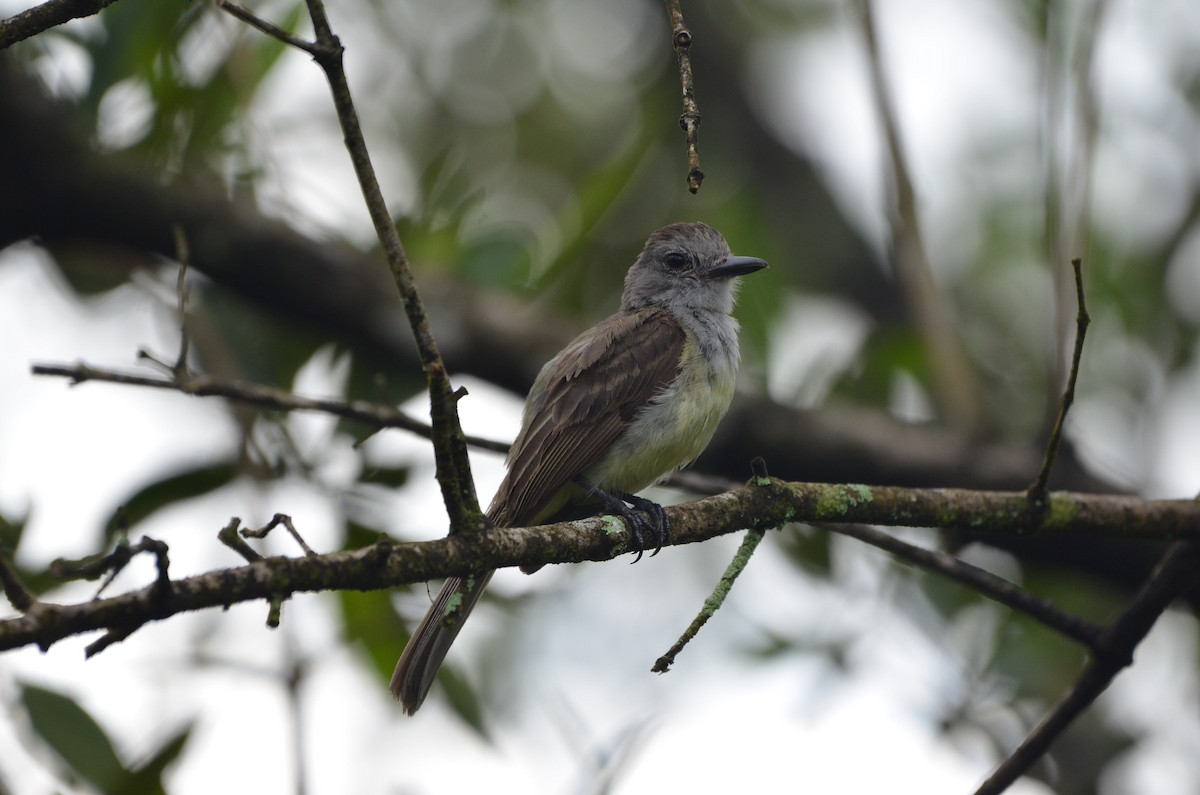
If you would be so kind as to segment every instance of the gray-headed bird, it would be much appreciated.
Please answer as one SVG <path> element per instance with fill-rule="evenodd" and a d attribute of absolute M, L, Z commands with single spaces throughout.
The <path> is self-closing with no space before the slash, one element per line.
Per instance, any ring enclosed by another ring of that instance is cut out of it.
<path fill-rule="evenodd" d="M 733 397 L 739 360 L 738 325 L 732 316 L 737 278 L 767 266 L 762 259 L 733 256 L 723 236 L 702 223 L 677 223 L 655 231 L 628 272 L 619 311 L 581 334 L 543 366 L 526 399 L 521 429 L 508 454 L 506 474 L 486 514 L 494 526 L 520 527 L 608 512 L 623 517 L 639 553 L 653 543 L 656 553 L 666 540 L 669 528 L 662 506 L 634 495 L 697 457 L 707 445 Z M 486 571 L 470 577 L 449 579 L 414 632 L 397 665 L 389 688 L 409 715 L 419 709 L 451 645 L 494 572 Z"/>

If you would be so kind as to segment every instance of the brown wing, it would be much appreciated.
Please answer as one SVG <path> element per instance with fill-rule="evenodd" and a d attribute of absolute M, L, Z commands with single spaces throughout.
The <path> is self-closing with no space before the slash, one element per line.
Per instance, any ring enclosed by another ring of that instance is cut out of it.
<path fill-rule="evenodd" d="M 522 429 L 509 455 L 509 469 L 488 514 L 501 525 L 517 525 L 536 520 L 554 496 L 577 476 L 599 460 L 627 427 L 639 409 L 674 380 L 687 335 L 676 319 L 666 310 L 650 307 L 613 316 L 579 336 L 543 368 L 531 393 Z M 540 388 L 544 397 L 537 397 Z"/>

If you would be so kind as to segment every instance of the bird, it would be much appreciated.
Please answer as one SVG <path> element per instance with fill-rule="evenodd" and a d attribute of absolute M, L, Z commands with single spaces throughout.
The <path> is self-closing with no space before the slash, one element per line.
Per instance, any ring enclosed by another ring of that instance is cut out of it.
<path fill-rule="evenodd" d="M 704 223 L 672 223 L 653 232 L 627 273 L 619 310 L 576 337 L 542 367 L 524 403 L 521 428 L 507 456 L 505 475 L 485 515 L 493 527 L 530 526 L 608 512 L 620 516 L 630 529 L 633 550 L 639 555 L 652 544 L 656 555 L 669 535 L 669 523 L 662 506 L 635 494 L 691 462 L 704 450 L 732 400 L 739 362 L 738 323 L 732 316 L 738 278 L 768 266 L 762 258 L 734 256 L 723 235 Z M 389 689 L 406 714 L 413 715 L 422 704 L 451 645 L 494 572 L 447 579 L 398 660 Z"/>

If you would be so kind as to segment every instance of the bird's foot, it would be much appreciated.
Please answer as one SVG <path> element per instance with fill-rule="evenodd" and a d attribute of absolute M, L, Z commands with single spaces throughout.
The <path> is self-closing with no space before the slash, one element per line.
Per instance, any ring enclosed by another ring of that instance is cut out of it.
<path fill-rule="evenodd" d="M 669 538 L 670 524 L 664 508 L 653 501 L 623 492 L 610 492 L 602 489 L 584 478 L 580 477 L 577 482 L 603 503 L 605 508 L 622 519 L 630 530 L 632 550 L 637 553 L 634 563 L 640 560 L 646 549 L 653 545 L 652 557 L 658 553 Z"/>
<path fill-rule="evenodd" d="M 652 542 L 654 547 L 651 556 L 657 555 L 669 538 L 670 524 L 663 506 L 650 500 L 633 495 L 625 494 L 620 496 L 624 510 L 617 512 L 625 521 L 631 532 L 633 547 L 637 553 L 634 563 L 640 560 L 644 552 L 650 545 L 647 541 Z M 625 507 L 626 501 L 631 507 Z"/>

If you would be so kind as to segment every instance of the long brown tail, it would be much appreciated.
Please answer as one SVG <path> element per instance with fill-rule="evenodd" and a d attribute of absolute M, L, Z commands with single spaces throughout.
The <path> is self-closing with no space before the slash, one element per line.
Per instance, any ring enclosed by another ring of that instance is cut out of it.
<path fill-rule="evenodd" d="M 446 581 L 434 602 L 414 632 L 397 663 L 390 685 L 390 691 L 408 715 L 414 714 L 423 702 L 449 649 L 495 571 L 488 571 L 470 578 L 452 578 Z"/>

